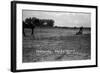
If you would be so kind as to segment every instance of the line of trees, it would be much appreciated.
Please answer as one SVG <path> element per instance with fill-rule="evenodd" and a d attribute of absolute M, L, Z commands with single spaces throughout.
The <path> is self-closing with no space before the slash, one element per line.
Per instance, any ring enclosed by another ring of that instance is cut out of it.
<path fill-rule="evenodd" d="M 34 17 L 31 18 L 31 17 L 27 18 L 23 21 L 23 23 L 24 25 L 28 25 L 29 26 L 33 25 L 34 26 L 47 27 L 53 27 L 54 25 L 54 20 L 50 19 L 41 19 Z"/>
<path fill-rule="evenodd" d="M 25 37 L 25 34 L 24 29 L 27 28 L 31 28 L 32 30 L 32 34 L 34 34 L 34 28 L 37 27 L 53 27 L 54 25 L 54 20 L 50 19 L 41 19 L 34 17 L 31 18 L 32 17 L 27 18 L 22 22 L 23 26 L 23 33 Z"/>

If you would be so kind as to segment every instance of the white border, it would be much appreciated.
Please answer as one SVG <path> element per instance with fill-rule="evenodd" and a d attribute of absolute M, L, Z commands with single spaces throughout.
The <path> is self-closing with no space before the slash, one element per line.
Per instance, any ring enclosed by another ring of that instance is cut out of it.
<path fill-rule="evenodd" d="M 17 52 L 16 50 L 17 54 L 17 59 L 16 57 L 17 65 L 17 70 L 28 69 L 32 69 L 45 68 L 60 67 L 65 67 L 78 66 L 93 65 L 95 65 L 96 61 L 95 63 L 96 55 L 96 45 L 94 44 L 96 39 L 95 33 L 96 33 L 95 29 L 96 25 L 96 20 L 94 19 L 96 19 L 95 15 L 96 15 L 95 11 L 96 13 L 95 9 L 91 8 L 87 8 L 69 7 L 65 6 L 67 7 L 53 6 L 37 5 L 20 4 L 19 4 L 17 4 L 17 10 L 16 14 L 17 12 L 16 18 L 17 16 L 16 23 L 17 21 L 16 27 L 17 25 L 17 46 L 16 44 L 17 48 L 16 46 Z M 75 61 L 71 61 L 55 62 L 49 62 L 33 63 L 22 63 L 22 9 L 33 10 L 42 10 L 57 11 L 63 11 L 78 12 L 86 12 L 91 13 L 91 60 L 85 60 Z"/>

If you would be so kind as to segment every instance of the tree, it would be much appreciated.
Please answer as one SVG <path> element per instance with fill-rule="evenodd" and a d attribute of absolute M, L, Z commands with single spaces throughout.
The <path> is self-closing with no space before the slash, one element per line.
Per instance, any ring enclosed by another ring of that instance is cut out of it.
<path fill-rule="evenodd" d="M 33 18 L 29 17 L 29 18 L 26 18 L 24 22 L 23 20 L 23 33 L 25 37 L 25 34 L 24 29 L 27 28 L 31 28 L 32 32 L 31 35 L 34 35 L 34 29 L 36 26 L 41 27 L 53 27 L 54 25 L 54 20 L 50 19 L 39 19 L 35 17 L 31 17 Z"/>
<path fill-rule="evenodd" d="M 54 25 L 54 21 L 52 20 L 48 20 L 48 25 L 49 27 L 53 27 Z"/>
<path fill-rule="evenodd" d="M 32 25 L 35 23 L 33 23 L 31 18 L 26 18 L 24 23 L 23 21 L 23 33 L 25 37 L 25 34 L 24 29 L 27 28 L 31 28 L 32 30 L 31 36 L 32 35 L 34 35 L 34 31 L 35 25 Z"/>
<path fill-rule="evenodd" d="M 50 19 L 43 19 L 42 18 L 41 23 L 40 25 L 44 27 L 53 27 L 54 25 L 54 21 Z"/>

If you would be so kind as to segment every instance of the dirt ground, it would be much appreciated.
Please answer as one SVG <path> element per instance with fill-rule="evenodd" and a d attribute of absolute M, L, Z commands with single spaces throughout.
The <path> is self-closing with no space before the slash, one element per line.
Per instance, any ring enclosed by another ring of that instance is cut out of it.
<path fill-rule="evenodd" d="M 91 35 L 90 30 L 86 29 L 83 30 L 83 34 L 81 35 L 74 35 L 80 30 L 78 29 L 70 29 L 54 28 L 35 28 L 34 33 L 35 34 L 31 36 L 30 33 L 31 35 L 31 29 L 26 29 L 25 31 L 27 35 L 26 38 L 24 35 L 23 38 L 23 60 L 21 60 L 25 63 L 26 62 L 36 62 L 53 61 L 59 61 L 76 60 L 84 60 L 91 59 Z"/>

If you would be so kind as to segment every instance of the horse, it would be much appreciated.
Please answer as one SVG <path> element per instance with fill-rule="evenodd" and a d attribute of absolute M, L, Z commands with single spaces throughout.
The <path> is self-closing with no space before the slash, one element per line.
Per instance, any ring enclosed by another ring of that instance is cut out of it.
<path fill-rule="evenodd" d="M 75 34 L 77 35 L 82 35 L 83 33 L 83 27 L 80 27 L 79 31 Z"/>

